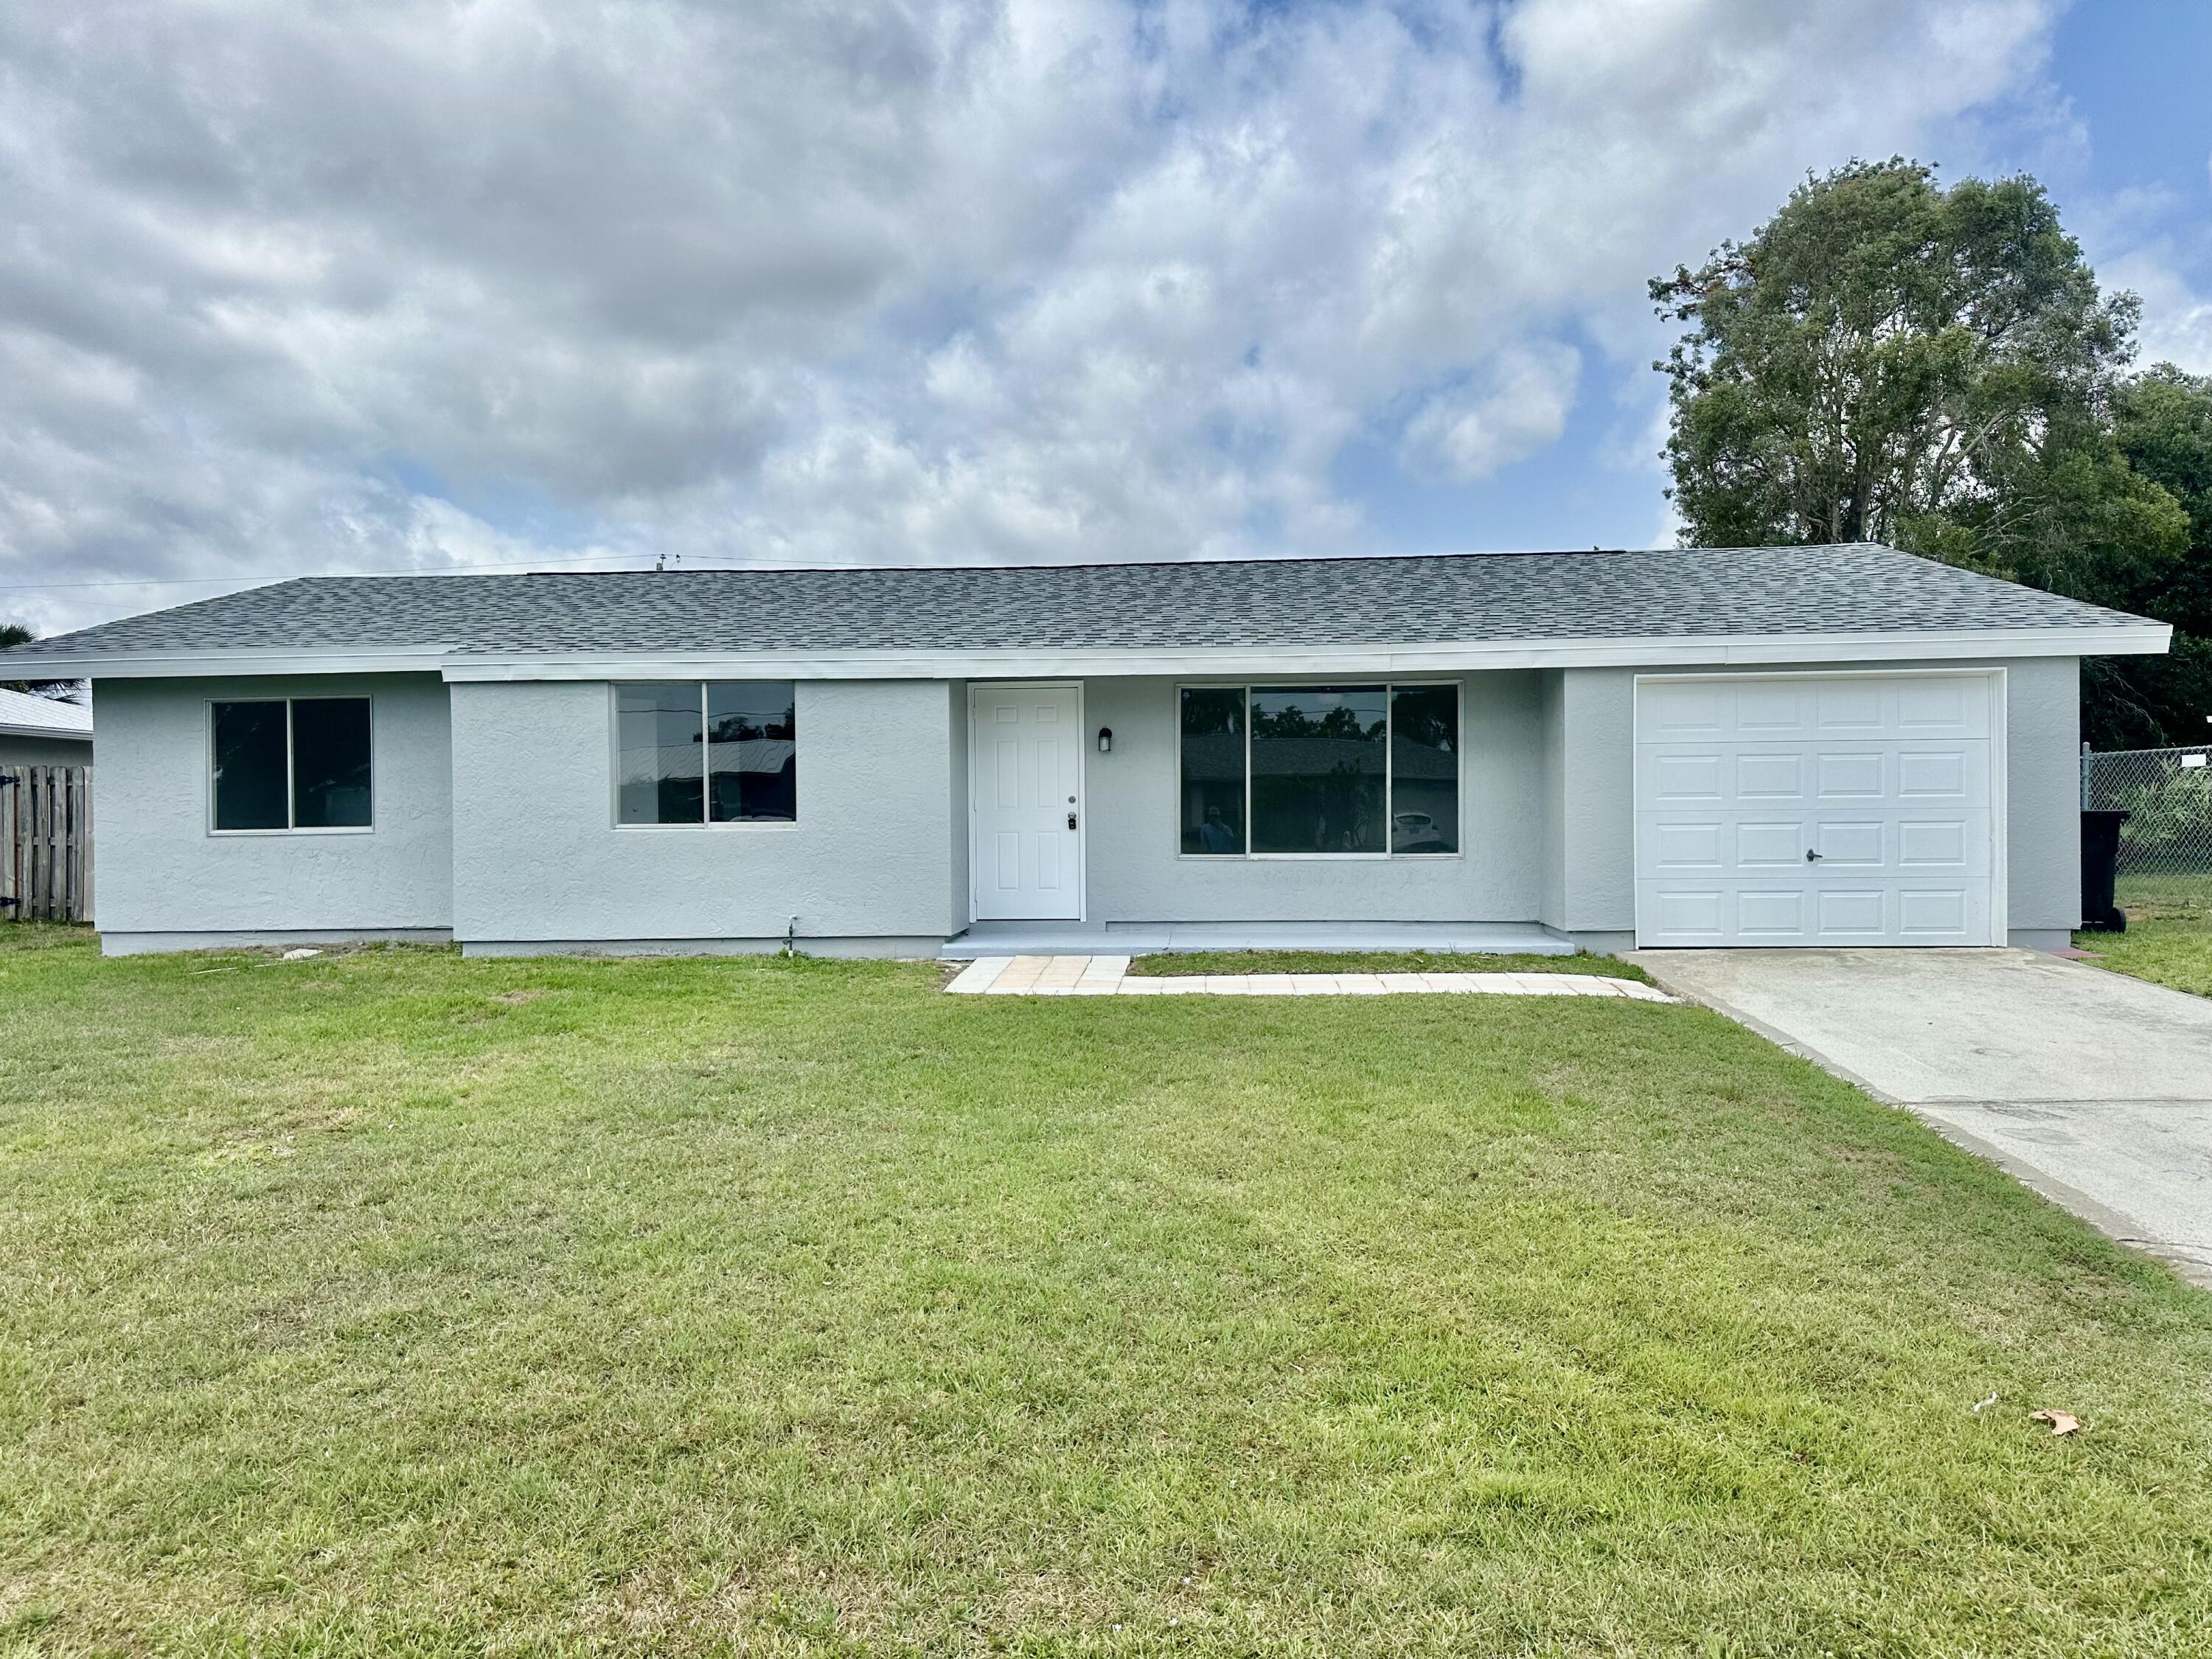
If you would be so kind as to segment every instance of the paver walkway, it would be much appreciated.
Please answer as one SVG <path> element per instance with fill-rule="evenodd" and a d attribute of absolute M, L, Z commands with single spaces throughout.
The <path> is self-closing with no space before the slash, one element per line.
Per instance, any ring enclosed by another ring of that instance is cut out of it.
<path fill-rule="evenodd" d="M 1146 976 L 1129 975 L 1130 956 L 1019 955 L 977 958 L 946 988 L 953 994 L 1018 995 L 1322 995 L 1443 993 L 1609 997 L 1660 1002 L 1675 1000 L 1653 987 L 1629 980 L 1587 975 L 1482 972 L 1206 975 Z"/>

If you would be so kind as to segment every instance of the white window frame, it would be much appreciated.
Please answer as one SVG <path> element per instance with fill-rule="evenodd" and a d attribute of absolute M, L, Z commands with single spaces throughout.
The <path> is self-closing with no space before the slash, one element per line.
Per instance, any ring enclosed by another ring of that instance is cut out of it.
<path fill-rule="evenodd" d="M 1171 714 L 1176 736 L 1175 857 L 1194 864 L 1226 866 L 1240 862 L 1443 862 L 1467 858 L 1467 769 L 1464 679 L 1420 678 L 1401 680 L 1352 675 L 1320 675 L 1283 681 L 1197 680 L 1176 682 Z M 1254 692 L 1319 690 L 1338 685 L 1350 687 L 1380 685 L 1385 693 L 1385 829 L 1387 840 L 1393 811 L 1395 777 L 1395 714 L 1392 707 L 1396 691 L 1449 686 L 1455 693 L 1456 796 L 1460 848 L 1450 853 L 1396 853 L 1386 848 L 1374 853 L 1261 853 L 1252 851 L 1252 723 L 1249 700 Z M 1183 738 L 1180 698 L 1185 690 L 1239 690 L 1246 696 L 1243 777 L 1245 850 L 1232 854 L 1190 853 L 1182 849 L 1181 817 Z"/>
<path fill-rule="evenodd" d="M 325 694 L 269 696 L 211 696 L 205 699 L 206 805 L 206 835 L 224 837 L 349 836 L 373 834 L 375 828 L 378 775 L 376 698 L 369 694 L 334 692 Z M 362 701 L 369 705 L 370 823 L 357 826 L 299 826 L 291 821 L 295 816 L 293 702 L 299 701 Z M 216 794 L 218 783 L 214 710 L 217 705 L 282 703 L 286 712 L 284 740 L 286 826 L 254 829 L 223 829 L 217 827 Z"/>
<path fill-rule="evenodd" d="M 609 814 L 613 829 L 626 833 L 643 832 L 787 833 L 801 827 L 795 793 L 792 818 L 715 821 L 707 815 L 708 808 L 705 746 L 708 714 L 708 687 L 712 684 L 753 684 L 774 683 L 781 678 L 770 676 L 757 679 L 730 678 L 716 679 L 630 679 L 607 682 L 609 760 Z M 621 813 L 621 746 L 619 720 L 619 690 L 625 685 L 678 685 L 696 683 L 699 690 L 702 738 L 702 819 L 697 822 L 641 823 L 623 822 Z M 794 726 L 800 683 L 792 679 Z"/>

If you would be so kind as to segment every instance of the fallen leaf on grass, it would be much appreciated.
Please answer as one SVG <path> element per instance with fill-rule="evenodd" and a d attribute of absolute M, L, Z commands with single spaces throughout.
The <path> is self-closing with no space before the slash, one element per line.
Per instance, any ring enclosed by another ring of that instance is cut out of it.
<path fill-rule="evenodd" d="M 2075 1416 L 2066 1412 L 2054 1409 L 2040 1409 L 2031 1413 L 2031 1420 L 2051 1424 L 2053 1437 L 2069 1435 L 2079 1432 L 2082 1425 Z"/>

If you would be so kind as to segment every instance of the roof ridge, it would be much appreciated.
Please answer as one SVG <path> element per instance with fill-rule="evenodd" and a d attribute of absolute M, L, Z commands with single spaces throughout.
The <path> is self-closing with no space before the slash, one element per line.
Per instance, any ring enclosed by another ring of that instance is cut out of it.
<path fill-rule="evenodd" d="M 266 586 L 314 582 L 478 579 L 487 577 L 512 580 L 611 576 L 663 577 L 740 574 L 953 574 L 974 572 L 1030 572 L 1168 568 L 1204 570 L 1293 565 L 1629 557 L 1756 553 L 1866 550 L 1902 554 L 1902 550 L 1880 542 L 1770 544 L 1741 547 L 1712 546 L 1627 548 L 1468 550 L 1265 555 L 1227 558 L 1177 557 L 942 564 L 835 562 L 718 565 L 644 570 L 632 568 L 473 571 L 460 569 L 372 573 L 323 573 L 276 579 Z"/>

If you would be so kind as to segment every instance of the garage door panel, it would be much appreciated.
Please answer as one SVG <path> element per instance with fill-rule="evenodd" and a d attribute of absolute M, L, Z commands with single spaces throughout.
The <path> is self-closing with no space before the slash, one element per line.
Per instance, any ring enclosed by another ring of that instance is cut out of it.
<path fill-rule="evenodd" d="M 1810 732 L 1815 725 L 1814 690 L 1808 685 L 1781 685 L 1770 683 L 1768 688 L 1753 696 L 1746 696 L 1741 687 L 1729 688 L 1734 708 L 1734 729 L 1738 738 L 1755 741 L 1771 741 L 1779 738 L 1800 738 Z"/>
<path fill-rule="evenodd" d="M 1886 756 L 1881 750 L 1838 750 L 1824 749 L 1814 757 L 1818 798 L 1823 800 L 1881 799 L 1885 793 Z"/>
<path fill-rule="evenodd" d="M 1792 820 L 1785 822 L 1766 821 L 1739 822 L 1735 826 L 1736 868 L 1774 867 L 1793 869 L 1802 862 L 1806 831 L 1802 821 Z"/>
<path fill-rule="evenodd" d="M 1649 770 L 1651 788 L 1649 798 L 1656 803 L 1716 802 L 1723 798 L 1723 758 L 1717 754 L 1681 755 L 1662 753 L 1653 757 Z"/>
<path fill-rule="evenodd" d="M 1899 823 L 1899 865 L 1909 868 L 1937 866 L 1963 866 L 1966 860 L 1966 825 L 1961 819 L 1942 820 L 1908 820 Z"/>
<path fill-rule="evenodd" d="M 1880 819 L 1865 820 L 1828 820 L 1816 823 L 1808 839 L 1832 872 L 1839 866 L 1851 865 L 1881 866 L 1887 863 L 1887 825 Z"/>
<path fill-rule="evenodd" d="M 1711 683 L 1682 682 L 1651 686 L 1641 709 L 1645 735 L 1657 740 L 1710 739 L 1727 734 L 1723 689 Z"/>
<path fill-rule="evenodd" d="M 1722 919 L 1724 894 L 1717 887 L 1661 890 L 1653 896 L 1659 926 L 1667 934 L 1702 941 L 1719 941 L 1725 937 Z"/>
<path fill-rule="evenodd" d="M 1669 872 L 1691 870 L 1712 871 L 1723 868 L 1723 826 L 1717 821 L 1655 824 L 1653 830 L 1653 861 L 1660 871 Z"/>
<path fill-rule="evenodd" d="M 1901 732 L 1917 734 L 1948 734 L 1985 738 L 1990 734 L 1988 681 L 1950 677 L 1940 677 L 1897 682 L 1898 726 Z"/>
<path fill-rule="evenodd" d="M 1796 752 L 1781 754 L 1756 752 L 1735 755 L 1733 773 L 1735 795 L 1741 799 L 1797 799 L 1804 795 L 1805 755 Z"/>
<path fill-rule="evenodd" d="M 1815 892 L 1817 932 L 1821 943 L 1836 944 L 1843 935 L 1879 938 L 1886 932 L 1888 893 L 1881 887 L 1823 887 Z"/>
<path fill-rule="evenodd" d="M 1735 909 L 1735 933 L 1748 941 L 1798 937 L 1804 932 L 1806 894 L 1802 888 L 1739 888 Z"/>
<path fill-rule="evenodd" d="M 1905 751 L 1898 757 L 1898 793 L 1901 797 L 1918 799 L 1964 797 L 1967 787 L 1967 757 L 1962 750 Z"/>
<path fill-rule="evenodd" d="M 1819 730 L 1824 736 L 1869 732 L 1878 732 L 1884 729 L 1884 692 L 1878 685 L 1836 681 L 1822 683 L 1814 692 Z"/>
<path fill-rule="evenodd" d="M 1997 911 L 1991 741 L 1997 697 L 1987 675 L 1740 677 L 1692 689 L 1654 678 L 1639 682 L 1637 769 L 1638 931 L 1651 945 L 1989 944 Z"/>
<path fill-rule="evenodd" d="M 1964 888 L 1911 889 L 1899 893 L 1900 931 L 1911 937 L 1951 939 L 1966 928 L 1967 922 L 1967 893 Z"/>

